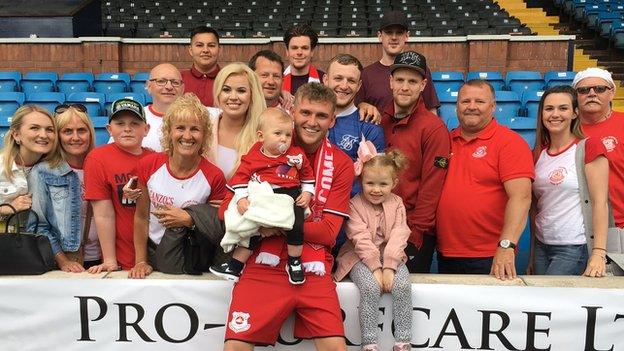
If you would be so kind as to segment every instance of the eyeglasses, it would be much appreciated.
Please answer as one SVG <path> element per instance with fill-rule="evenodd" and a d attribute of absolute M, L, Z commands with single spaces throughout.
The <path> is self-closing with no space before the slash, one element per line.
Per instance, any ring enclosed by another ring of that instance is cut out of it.
<path fill-rule="evenodd" d="M 589 94 L 591 89 L 593 89 L 595 93 L 599 94 L 603 93 L 608 90 L 611 90 L 611 88 L 607 86 L 603 85 L 596 85 L 598 86 L 594 86 L 580 87 L 576 88 L 577 93 L 582 95 Z"/>
<path fill-rule="evenodd" d="M 69 108 L 73 108 L 83 113 L 87 113 L 87 108 L 82 104 L 62 104 L 57 106 L 54 110 L 55 114 L 60 114 L 66 112 Z"/>
<path fill-rule="evenodd" d="M 179 87 L 183 84 L 183 80 L 173 79 L 159 78 L 155 78 L 153 79 L 149 79 L 150 82 L 154 82 L 157 86 L 166 86 L 169 81 L 173 87 Z"/>

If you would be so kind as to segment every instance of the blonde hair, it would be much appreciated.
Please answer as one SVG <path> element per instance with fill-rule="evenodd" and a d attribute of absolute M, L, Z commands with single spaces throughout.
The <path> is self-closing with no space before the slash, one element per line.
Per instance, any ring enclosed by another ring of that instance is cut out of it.
<path fill-rule="evenodd" d="M 37 112 L 46 115 L 52 122 L 55 134 L 57 130 L 55 120 L 47 109 L 36 105 L 25 105 L 17 109 L 18 110 L 12 115 L 11 124 L 8 131 L 6 132 L 4 142 L 4 147 L 2 151 L 3 163 L 3 170 L 8 180 L 12 182 L 12 172 L 13 164 L 19 152 L 20 146 L 16 141 L 13 135 L 14 132 L 19 131 L 23 123 L 23 120 L 25 116 L 33 112 Z M 56 149 L 57 138 L 55 138 L 52 150 Z M 49 155 L 45 155 L 40 159 L 45 159 Z"/>
<path fill-rule="evenodd" d="M 283 110 L 279 108 L 271 107 L 262 112 L 259 119 L 258 127 L 257 131 L 262 131 L 266 126 L 272 123 L 283 123 L 288 122 L 293 123 L 293 118 Z"/>
<path fill-rule="evenodd" d="M 95 146 L 95 131 L 92 123 L 87 113 L 79 110 L 72 106 L 70 106 L 66 111 L 55 115 L 55 119 L 57 126 L 57 142 L 53 152 L 49 155 L 48 160 L 51 168 L 57 167 L 62 161 L 67 159 L 66 151 L 64 150 L 60 141 L 60 135 L 61 131 L 66 125 L 70 123 L 73 117 L 77 117 L 80 121 L 86 125 L 90 134 L 89 145 L 87 153 L 91 151 Z"/>
<path fill-rule="evenodd" d="M 243 126 L 235 141 L 235 148 L 237 152 L 237 160 L 235 166 L 239 166 L 241 156 L 247 153 L 251 147 L 257 140 L 257 132 L 261 113 L 266 109 L 266 104 L 258 78 L 255 72 L 250 69 L 247 65 L 241 62 L 235 62 L 223 67 L 215 78 L 213 91 L 215 104 L 218 108 L 218 97 L 226 80 L 232 75 L 241 75 L 246 77 L 249 83 L 251 92 L 251 100 L 246 114 L 246 118 Z"/>
<path fill-rule="evenodd" d="M 209 113 L 207 109 L 195 94 L 191 93 L 186 93 L 174 101 L 167 110 L 163 117 L 163 122 L 161 128 L 162 133 L 161 144 L 163 150 L 171 156 L 173 151 L 173 146 L 170 134 L 173 124 L 177 121 L 188 121 L 196 118 L 199 122 L 203 129 L 204 137 L 201 143 L 200 154 L 204 154 L 208 151 L 212 138 L 212 125 Z"/>
<path fill-rule="evenodd" d="M 364 163 L 362 170 L 362 175 L 368 168 L 379 167 L 390 167 L 393 172 L 393 178 L 397 178 L 399 173 L 407 167 L 408 161 L 407 157 L 402 152 L 397 149 L 393 149 L 383 154 L 379 154 L 374 157 L 368 161 Z"/>

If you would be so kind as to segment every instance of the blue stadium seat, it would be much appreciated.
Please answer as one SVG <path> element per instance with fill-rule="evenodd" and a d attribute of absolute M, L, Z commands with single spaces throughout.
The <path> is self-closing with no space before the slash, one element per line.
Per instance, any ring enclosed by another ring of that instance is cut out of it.
<path fill-rule="evenodd" d="M 549 88 L 554 86 L 565 85 L 571 85 L 576 74 L 576 72 L 570 71 L 550 71 L 545 73 L 544 77 L 545 83 L 545 88 Z"/>
<path fill-rule="evenodd" d="M 129 85 L 130 85 L 130 90 L 133 91 L 131 92 L 148 94 L 147 90 L 145 86 L 147 81 L 149 78 L 149 72 L 137 72 L 132 78 Z"/>
<path fill-rule="evenodd" d="M 446 119 L 445 120 L 445 124 L 446 124 L 449 131 L 454 129 L 458 127 L 459 126 L 459 122 L 457 117 L 450 117 Z"/>
<path fill-rule="evenodd" d="M 107 130 L 106 127 L 108 123 L 108 116 L 96 116 L 91 118 L 95 131 L 96 146 L 104 145 L 107 144 L 110 138 L 110 135 Z"/>
<path fill-rule="evenodd" d="M 0 92 L 0 116 L 11 116 L 18 108 L 24 104 L 25 98 L 25 94 L 21 92 Z"/>
<path fill-rule="evenodd" d="M 22 79 L 20 83 L 21 87 L 21 91 L 27 94 L 38 92 L 50 92 L 54 91 L 55 86 L 58 76 L 56 72 L 28 72 Z"/>
<path fill-rule="evenodd" d="M 478 79 L 485 80 L 492 85 L 495 91 L 499 91 L 504 89 L 505 82 L 501 73 L 495 71 L 491 72 L 481 71 L 471 71 L 473 72 L 468 72 L 467 76 L 467 80 Z"/>
<path fill-rule="evenodd" d="M 610 39 L 613 43 L 613 47 L 620 50 L 624 49 L 624 22 L 622 21 L 616 21 L 612 23 L 611 31 L 611 35 Z"/>
<path fill-rule="evenodd" d="M 138 102 L 142 105 L 145 106 L 146 103 L 144 94 L 140 93 L 126 92 L 128 93 L 114 93 L 106 95 L 105 108 L 107 115 L 109 115 L 111 106 L 113 101 L 120 99 L 125 98 L 134 100 Z"/>
<path fill-rule="evenodd" d="M 611 29 L 615 22 L 622 20 L 623 14 L 619 12 L 614 12 L 610 11 L 608 12 L 603 12 L 599 13 L 598 18 L 598 26 L 594 29 L 599 32 L 601 37 L 605 38 L 609 37 L 611 33 Z"/>
<path fill-rule="evenodd" d="M 10 92 L 17 91 L 22 77 L 21 73 L 16 71 L 5 71 L 0 73 L 0 92 Z"/>
<path fill-rule="evenodd" d="M 11 124 L 12 118 L 12 114 L 8 115 L 6 115 L 0 114 L 0 139 L 4 141 L 5 136 L 9 129 Z"/>
<path fill-rule="evenodd" d="M 104 113 L 105 94 L 101 93 L 93 92 L 78 92 L 67 95 L 66 103 L 79 103 L 84 105 L 87 109 L 89 116 L 98 116 Z"/>
<path fill-rule="evenodd" d="M 57 82 L 58 91 L 68 94 L 76 92 L 86 92 L 90 91 L 94 79 L 94 75 L 89 72 L 72 72 L 63 74 Z"/>
<path fill-rule="evenodd" d="M 522 104 L 524 111 L 524 116 L 530 118 L 537 118 L 538 115 L 539 103 L 544 92 L 542 91 L 525 91 L 522 96 Z"/>
<path fill-rule="evenodd" d="M 32 93 L 27 95 L 26 99 L 25 104 L 33 104 L 41 106 L 47 109 L 50 113 L 54 113 L 55 108 L 59 105 L 64 103 L 66 99 L 65 93 L 59 92 L 42 92 L 38 93 Z"/>
<path fill-rule="evenodd" d="M 504 118 L 509 118 L 518 116 L 521 106 L 521 101 L 519 96 L 516 92 L 512 91 L 495 91 L 496 108 L 494 114 L 497 119 Z"/>
<path fill-rule="evenodd" d="M 536 129 L 537 119 L 522 117 L 517 117 L 501 118 L 497 117 L 497 121 L 501 124 L 506 126 L 513 130 L 517 133 L 526 141 L 530 148 L 533 148 L 535 144 L 536 134 Z"/>
<path fill-rule="evenodd" d="M 103 73 L 97 75 L 93 83 L 93 87 L 96 93 L 97 92 L 109 94 L 112 93 L 122 93 L 127 91 L 130 80 L 130 75 L 126 73 Z"/>
<path fill-rule="evenodd" d="M 146 102 L 146 106 L 149 105 L 153 103 L 153 99 L 151 95 L 148 93 L 144 93 L 145 100 Z"/>
<path fill-rule="evenodd" d="M 462 72 L 432 72 L 431 74 L 433 83 L 435 87 L 436 93 L 459 91 L 459 88 L 463 85 L 464 81 L 464 76 Z"/>
<path fill-rule="evenodd" d="M 438 109 L 438 114 L 443 120 L 447 120 L 449 118 L 457 118 L 456 109 L 456 104 L 458 92 L 441 92 L 437 94 L 440 103 L 440 107 Z"/>
<path fill-rule="evenodd" d="M 540 72 L 534 71 L 509 71 L 506 76 L 506 84 L 507 90 L 516 91 L 520 96 L 524 90 L 531 90 L 536 91 L 543 90 L 544 85 L 544 81 L 541 76 Z"/>

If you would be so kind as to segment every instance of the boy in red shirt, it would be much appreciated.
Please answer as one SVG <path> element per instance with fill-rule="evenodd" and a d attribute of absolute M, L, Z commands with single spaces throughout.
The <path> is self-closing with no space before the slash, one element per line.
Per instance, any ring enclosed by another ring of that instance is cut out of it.
<path fill-rule="evenodd" d="M 90 201 L 93 208 L 93 216 L 102 250 L 103 260 L 102 264 L 89 268 L 89 273 L 98 273 L 102 271 L 113 271 L 121 268 L 125 270 L 134 267 L 133 220 L 136 201 L 127 199 L 123 195 L 123 187 L 135 174 L 136 165 L 141 158 L 154 152 L 141 146 L 143 138 L 147 135 L 149 129 L 143 108 L 138 102 L 130 99 L 120 99 L 113 103 L 107 129 L 115 142 L 97 148 L 90 152 L 85 160 L 84 169 L 85 191 L 85 199 Z"/>

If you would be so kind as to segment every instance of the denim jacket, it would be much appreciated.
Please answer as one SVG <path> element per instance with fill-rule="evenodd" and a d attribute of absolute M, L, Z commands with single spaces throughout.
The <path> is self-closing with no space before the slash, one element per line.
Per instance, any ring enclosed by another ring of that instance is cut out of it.
<path fill-rule="evenodd" d="M 61 251 L 68 252 L 74 252 L 78 250 L 81 244 L 83 223 L 81 210 L 82 194 L 82 188 L 78 176 L 64 160 L 57 168 L 50 168 L 49 162 L 41 162 L 34 166 L 29 175 L 28 182 L 32 195 L 32 208 L 40 218 L 36 224 L 33 215 L 27 227 L 31 232 L 37 224 L 38 233 L 48 236 L 55 255 Z"/>

